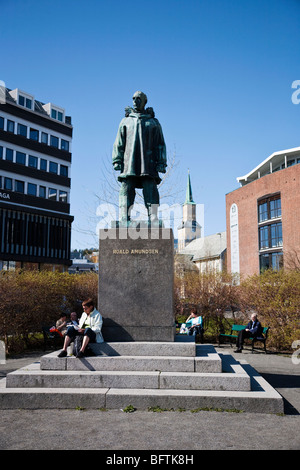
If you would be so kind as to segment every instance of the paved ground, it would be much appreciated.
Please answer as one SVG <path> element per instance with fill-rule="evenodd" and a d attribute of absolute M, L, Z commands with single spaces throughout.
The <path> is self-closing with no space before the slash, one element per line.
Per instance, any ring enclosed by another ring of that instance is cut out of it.
<path fill-rule="evenodd" d="M 190 454 L 197 450 L 288 450 L 300 450 L 300 364 L 294 364 L 291 357 L 274 354 L 253 353 L 246 351 L 241 354 L 232 354 L 238 360 L 243 359 L 249 363 L 284 397 L 285 407 L 285 416 L 266 414 L 201 411 L 197 413 L 173 411 L 160 412 L 138 411 L 126 413 L 120 410 L 99 411 L 95 410 L 6 410 L 0 410 L 0 450 L 103 450 L 110 451 L 135 450 L 131 455 L 140 456 L 138 451 L 149 450 L 153 453 L 166 450 L 173 454 Z M 33 362 L 41 356 L 34 356 L 10 359 L 4 365 L 0 365 L 0 377 L 11 371 Z M 102 457 L 106 459 L 115 454 L 111 452 Z M 194 462 L 201 457 L 194 452 Z M 215 349 L 220 352 L 225 351 L 224 347 Z"/>

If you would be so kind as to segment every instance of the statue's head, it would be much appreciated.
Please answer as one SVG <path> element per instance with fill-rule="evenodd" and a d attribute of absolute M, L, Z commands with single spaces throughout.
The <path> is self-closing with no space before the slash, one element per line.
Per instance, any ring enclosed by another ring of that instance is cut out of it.
<path fill-rule="evenodd" d="M 147 102 L 147 98 L 146 94 L 140 91 L 138 91 L 134 93 L 133 98 L 133 107 L 135 111 L 143 111 L 145 106 Z"/>

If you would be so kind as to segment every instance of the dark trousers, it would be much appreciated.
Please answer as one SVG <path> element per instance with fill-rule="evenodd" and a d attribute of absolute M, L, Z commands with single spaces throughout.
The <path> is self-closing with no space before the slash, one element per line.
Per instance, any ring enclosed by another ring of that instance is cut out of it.
<path fill-rule="evenodd" d="M 130 212 L 134 203 L 136 193 L 135 190 L 136 187 L 142 187 L 143 191 L 144 203 L 147 209 L 149 219 L 152 216 L 157 217 L 157 213 L 159 202 L 159 194 L 155 180 L 153 178 L 144 176 L 146 177 L 127 177 L 125 181 L 122 182 L 119 194 L 120 219 L 125 220 L 130 220 Z"/>
<path fill-rule="evenodd" d="M 194 334 L 196 335 L 200 334 L 203 334 L 203 330 L 202 326 L 198 325 L 194 326 L 190 328 L 189 327 L 188 335 L 190 335 L 190 336 Z"/>
<path fill-rule="evenodd" d="M 86 328 L 84 332 L 85 333 L 81 333 L 72 326 L 71 326 L 69 327 L 68 327 L 66 335 L 70 337 L 73 342 L 75 338 L 75 337 L 79 335 L 84 336 L 88 336 L 91 343 L 96 341 L 96 333 L 90 328 Z"/>
<path fill-rule="evenodd" d="M 249 338 L 251 335 L 250 331 L 247 331 L 244 329 L 240 331 L 237 338 L 236 345 L 238 349 L 242 349 L 243 347 L 244 340 L 245 338 Z"/>

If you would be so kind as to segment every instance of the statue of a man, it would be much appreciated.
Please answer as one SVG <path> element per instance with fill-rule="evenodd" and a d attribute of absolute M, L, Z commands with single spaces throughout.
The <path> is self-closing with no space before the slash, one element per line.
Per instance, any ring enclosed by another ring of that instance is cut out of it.
<path fill-rule="evenodd" d="M 162 129 L 158 120 L 154 116 L 153 108 L 145 108 L 147 101 L 147 97 L 142 91 L 137 91 L 133 97 L 133 108 L 125 108 L 125 116 L 120 123 L 117 135 L 113 148 L 112 162 L 115 170 L 121 171 L 118 179 L 121 183 L 119 198 L 120 223 L 128 223 L 130 220 L 130 209 L 133 206 L 135 197 L 135 188 L 142 188 L 143 192 L 144 202 L 147 209 L 149 221 L 157 220 L 157 213 L 159 202 L 159 195 L 157 186 L 161 181 L 158 172 L 165 173 L 167 164 L 166 153 L 166 149 Z"/>

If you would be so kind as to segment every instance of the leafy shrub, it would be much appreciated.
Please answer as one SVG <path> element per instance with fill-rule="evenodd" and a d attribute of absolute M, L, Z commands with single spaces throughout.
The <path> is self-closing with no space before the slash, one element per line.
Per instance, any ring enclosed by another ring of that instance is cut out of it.
<path fill-rule="evenodd" d="M 224 328 L 224 314 L 227 310 L 234 311 L 238 302 L 237 295 L 237 290 L 234 284 L 232 276 L 222 273 L 211 272 L 207 273 L 189 272 L 183 277 L 175 277 L 175 292 L 174 299 L 176 320 L 181 321 L 189 315 L 192 307 L 196 307 L 199 314 L 204 317 L 204 326 L 207 332 L 208 326 L 213 339 L 215 340 L 220 330 Z"/>
<path fill-rule="evenodd" d="M 54 324 L 60 317 L 63 312 L 68 313 L 75 310 L 79 316 L 82 312 L 81 304 L 86 298 L 91 297 L 97 302 L 97 289 L 98 278 L 97 274 L 93 273 L 75 276 L 65 273 L 45 271 L 38 272 L 34 271 L 6 272 L 2 271 L 0 274 L 0 337 L 4 339 L 8 351 L 15 342 L 16 337 L 20 338 L 27 346 L 29 342 L 29 338 L 33 333 L 40 332 L 43 325 L 52 323 Z"/>
<path fill-rule="evenodd" d="M 254 275 L 245 279 L 238 285 L 234 284 L 234 279 L 221 273 L 209 273 L 205 274 L 191 273 L 175 278 L 175 313 L 177 321 L 181 321 L 189 315 L 192 306 L 196 306 L 199 312 L 204 318 L 205 336 L 207 340 L 208 331 L 211 336 L 211 340 L 216 340 L 219 332 L 229 329 L 232 322 L 243 324 L 248 323 L 251 313 L 256 312 L 263 326 L 270 326 L 270 331 L 268 341 L 268 346 L 277 350 L 291 350 L 292 342 L 300 339 L 300 270 L 284 270 L 276 271 L 268 270 L 260 275 Z M 225 314 L 230 309 L 234 320 L 227 319 Z"/>
<path fill-rule="evenodd" d="M 239 294 L 240 304 L 243 310 L 246 314 L 254 311 L 257 313 L 262 324 L 270 327 L 270 333 L 267 345 L 272 346 L 278 350 L 289 350 L 294 340 L 300 339 L 300 272 L 283 270 L 277 271 L 267 270 L 263 274 L 252 276 L 244 280 L 239 287 Z"/>

